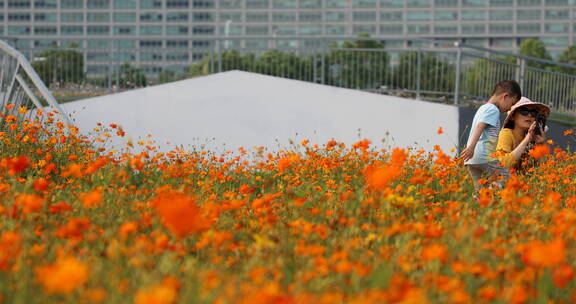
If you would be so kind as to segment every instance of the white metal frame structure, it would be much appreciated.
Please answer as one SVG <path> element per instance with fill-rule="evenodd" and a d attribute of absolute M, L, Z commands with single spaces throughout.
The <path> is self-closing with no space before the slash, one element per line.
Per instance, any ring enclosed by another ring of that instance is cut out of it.
<path fill-rule="evenodd" d="M 40 109 L 44 108 L 43 102 L 60 113 L 64 123 L 70 125 L 72 124 L 69 118 L 52 95 L 24 55 L 0 39 L 0 104 L 3 112 L 8 104 L 13 104 L 15 110 L 19 107 L 24 106 L 29 109 Z"/>

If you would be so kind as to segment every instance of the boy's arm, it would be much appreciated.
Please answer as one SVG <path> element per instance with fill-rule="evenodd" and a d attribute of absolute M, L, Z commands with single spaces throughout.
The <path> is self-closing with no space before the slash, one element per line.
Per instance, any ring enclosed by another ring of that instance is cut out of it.
<path fill-rule="evenodd" d="M 466 161 L 472 158 L 474 154 L 475 147 L 483 131 L 487 125 L 487 124 L 483 122 L 479 122 L 476 126 L 472 131 L 472 135 L 471 140 L 468 146 L 462 151 L 461 156 L 464 160 L 465 161 Z"/>

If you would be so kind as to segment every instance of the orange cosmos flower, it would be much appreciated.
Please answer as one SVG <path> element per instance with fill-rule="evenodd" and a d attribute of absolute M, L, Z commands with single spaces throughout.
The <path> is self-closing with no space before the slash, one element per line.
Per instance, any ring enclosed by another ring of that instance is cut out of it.
<path fill-rule="evenodd" d="M 548 145 L 544 144 L 535 145 L 533 149 L 529 151 L 529 155 L 537 159 L 539 159 L 550 153 L 550 149 Z"/>
<path fill-rule="evenodd" d="M 44 203 L 44 199 L 41 197 L 37 195 L 33 194 L 21 194 L 16 197 L 15 204 L 15 205 L 21 207 L 24 214 L 27 214 L 35 212 L 40 210 L 42 207 Z"/>
<path fill-rule="evenodd" d="M 438 127 L 437 131 L 437 135 L 438 133 L 439 135 L 444 133 L 444 131 L 442 127 L 440 127 L 442 126 Z"/>
<path fill-rule="evenodd" d="M 21 245 L 21 238 L 19 234 L 15 232 L 9 231 L 4 231 L 0 236 L 0 271 L 8 271 L 11 265 L 16 259 L 20 251 Z"/>
<path fill-rule="evenodd" d="M 42 192 L 46 190 L 48 188 L 49 184 L 48 180 L 47 180 L 44 178 L 39 178 L 34 182 L 33 187 L 33 189 L 38 192 Z"/>
<path fill-rule="evenodd" d="M 421 258 L 426 261 L 439 260 L 442 262 L 446 261 L 448 255 L 446 246 L 441 244 L 435 243 L 434 243 L 430 245 L 423 248 L 422 247 L 421 254 Z"/>
<path fill-rule="evenodd" d="M 364 171 L 367 185 L 372 189 L 380 191 L 387 187 L 389 183 L 394 180 L 402 174 L 402 169 L 396 166 L 393 166 L 389 164 L 384 163 L 382 164 L 374 164 L 367 167 Z"/>
<path fill-rule="evenodd" d="M 102 199 L 102 193 L 99 189 L 95 189 L 90 192 L 81 194 L 80 195 L 80 199 L 84 207 L 89 209 L 90 208 L 97 207 L 100 203 Z"/>
<path fill-rule="evenodd" d="M 12 175 L 18 174 L 24 172 L 28 167 L 30 162 L 26 156 L 21 156 L 17 157 L 9 158 L 4 159 L 3 163 L 8 169 L 8 173 Z"/>
<path fill-rule="evenodd" d="M 352 147 L 354 149 L 361 149 L 362 151 L 366 151 L 369 147 L 371 143 L 371 141 L 367 139 L 363 139 L 365 140 L 362 140 L 353 144 Z"/>
<path fill-rule="evenodd" d="M 45 292 L 52 294 L 69 294 L 84 284 L 88 278 L 88 266 L 84 264 L 74 257 L 60 257 L 54 264 L 36 268 L 36 272 L 38 280 L 44 287 Z"/>
<path fill-rule="evenodd" d="M 566 136 L 571 135 L 575 132 L 574 131 L 573 129 L 569 129 L 565 131 L 564 131 L 563 135 Z"/>
<path fill-rule="evenodd" d="M 166 280 L 160 284 L 151 287 L 145 288 L 141 288 L 136 292 L 134 300 L 135 304 L 167 304 L 174 303 L 176 299 L 177 295 L 177 287 L 176 285 Z"/>
<path fill-rule="evenodd" d="M 553 280 L 556 286 L 560 288 L 563 288 L 567 286 L 570 281 L 574 278 L 574 268 L 569 264 L 563 264 L 553 270 L 552 274 Z"/>
<path fill-rule="evenodd" d="M 563 240 L 559 239 L 545 243 L 539 240 L 536 240 L 526 244 L 522 253 L 522 261 L 527 265 L 539 267 L 550 267 L 559 265 L 565 262 L 566 255 L 565 244 Z"/>
<path fill-rule="evenodd" d="M 201 232 L 210 227 L 211 221 L 205 218 L 201 213 L 202 210 L 196 205 L 194 198 L 179 192 L 171 190 L 160 193 L 152 202 L 152 204 L 156 209 L 162 223 L 170 232 L 180 238 L 190 234 Z"/>
<path fill-rule="evenodd" d="M 127 222 L 122 224 L 119 229 L 119 233 L 121 237 L 121 238 L 126 239 L 129 235 L 134 233 L 138 231 L 138 225 L 137 223 L 132 221 L 133 222 Z"/>

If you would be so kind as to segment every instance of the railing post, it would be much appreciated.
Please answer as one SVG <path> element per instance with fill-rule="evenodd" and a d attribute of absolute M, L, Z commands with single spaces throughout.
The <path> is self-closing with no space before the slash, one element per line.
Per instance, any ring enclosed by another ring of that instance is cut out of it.
<path fill-rule="evenodd" d="M 526 64 L 526 60 L 523 58 L 518 59 L 520 60 L 519 74 L 517 78 L 521 89 L 524 90 L 525 86 L 525 80 Z"/>
<path fill-rule="evenodd" d="M 460 87 L 460 78 L 462 50 L 461 47 L 460 42 L 455 42 L 455 45 L 457 48 L 456 68 L 455 75 L 454 99 L 454 105 L 458 105 L 459 103 Z"/>
<path fill-rule="evenodd" d="M 218 72 L 222 72 L 223 70 L 222 56 L 223 57 L 222 51 L 220 45 L 221 40 L 216 40 L 218 53 Z"/>
<path fill-rule="evenodd" d="M 417 53 L 417 59 L 416 66 L 417 64 L 416 71 L 416 99 L 419 100 L 421 99 L 421 92 L 420 94 L 421 86 L 421 50 L 422 49 L 418 48 Z"/>
<path fill-rule="evenodd" d="M 322 39 L 321 56 L 321 84 L 325 84 L 325 80 L 326 62 L 325 64 L 326 58 L 326 49 L 327 51 L 326 44 L 326 39 Z"/>

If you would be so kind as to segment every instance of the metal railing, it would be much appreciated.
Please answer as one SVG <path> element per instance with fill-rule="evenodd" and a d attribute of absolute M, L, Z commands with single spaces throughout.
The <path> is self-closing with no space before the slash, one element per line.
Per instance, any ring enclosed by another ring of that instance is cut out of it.
<path fill-rule="evenodd" d="M 525 96 L 550 105 L 555 112 L 576 118 L 576 66 L 472 46 L 453 41 L 418 39 L 323 38 L 282 37 L 270 38 L 189 38 L 170 41 L 159 40 L 136 48 L 124 48 L 120 39 L 78 41 L 75 48 L 52 48 L 28 51 L 33 66 L 57 97 L 63 100 L 106 93 L 230 70 L 241 70 L 334 86 L 449 103 L 477 103 L 487 99 L 496 83 L 505 79 L 515 79 L 520 83 Z"/>
<path fill-rule="evenodd" d="M 67 124 L 71 124 L 70 119 L 61 108 L 34 69 L 22 54 L 0 39 L 0 102 L 1 110 L 5 113 L 11 112 L 18 113 L 19 107 L 24 107 L 29 110 L 37 109 L 41 109 L 47 106 L 52 107 L 56 110 Z M 31 116 L 34 111 L 27 111 L 27 116 Z M 10 103 L 14 108 L 7 107 Z"/>

